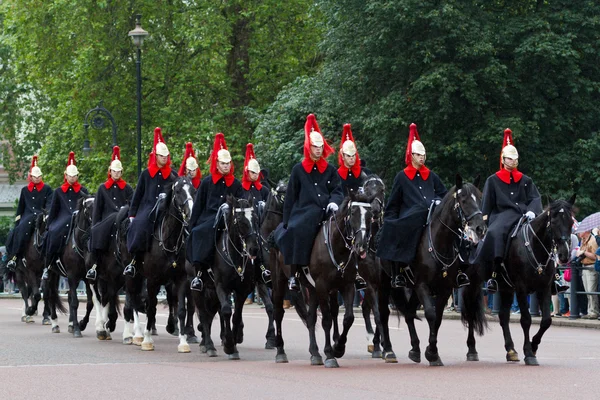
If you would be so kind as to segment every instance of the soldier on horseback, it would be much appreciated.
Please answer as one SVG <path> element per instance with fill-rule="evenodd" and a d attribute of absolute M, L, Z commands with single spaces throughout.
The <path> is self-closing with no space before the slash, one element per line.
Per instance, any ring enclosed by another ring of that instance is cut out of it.
<path fill-rule="evenodd" d="M 202 175 L 197 162 L 192 143 L 186 143 L 186 148 L 178 174 L 178 176 L 187 176 L 191 180 L 194 187 L 197 190 L 200 185 Z"/>
<path fill-rule="evenodd" d="M 391 193 L 385 210 L 380 242 L 377 251 L 377 256 L 384 260 L 388 260 L 392 266 L 391 288 L 406 287 L 406 276 L 410 276 L 410 263 L 414 260 L 421 236 L 422 231 L 426 223 L 429 209 L 434 203 L 438 204 L 448 191 L 437 175 L 425 166 L 426 152 L 417 132 L 417 127 L 413 122 L 410 126 L 408 142 L 405 155 L 405 162 L 407 167 L 396 175 Z M 457 286 L 463 286 L 469 283 L 467 276 L 462 272 L 457 275 Z"/>
<path fill-rule="evenodd" d="M 543 209 L 539 192 L 531 178 L 517 170 L 519 156 L 514 144 L 511 129 L 505 129 L 500 161 L 500 170 L 487 178 L 483 191 L 482 206 L 483 219 L 488 223 L 488 229 L 484 239 L 479 244 L 474 258 L 476 263 L 493 263 L 492 278 L 487 281 L 487 289 L 490 294 L 498 291 L 498 284 L 496 280 L 497 272 L 502 269 L 509 234 L 522 217 L 526 216 L 528 220 L 533 220 Z"/>
<path fill-rule="evenodd" d="M 154 131 L 154 141 L 153 150 L 149 157 L 148 168 L 141 173 L 132 199 L 129 211 L 129 218 L 131 222 L 127 236 L 127 247 L 129 252 L 133 257 L 131 262 L 124 270 L 123 275 L 133 277 L 137 274 L 136 267 L 137 260 L 142 260 L 151 243 L 151 235 L 153 231 L 154 219 L 151 214 L 161 196 L 164 196 L 165 191 L 177 178 L 175 174 L 171 169 L 171 162 L 169 152 L 161 133 L 161 128 L 157 127 Z"/>
<path fill-rule="evenodd" d="M 59 188 L 55 189 L 47 218 L 47 233 L 45 241 L 47 266 L 44 270 L 42 279 L 47 279 L 54 261 L 60 269 L 64 271 L 60 258 L 68 237 L 72 222 L 72 217 L 76 210 L 79 198 L 88 195 L 88 190 L 78 182 L 78 170 L 76 166 L 75 153 L 70 152 L 66 169 L 64 173 L 64 183 Z"/>
<path fill-rule="evenodd" d="M 270 193 L 269 189 L 263 185 L 261 180 L 262 176 L 259 164 L 255 157 L 254 148 L 252 143 L 248 143 L 246 147 L 246 153 L 242 181 L 243 193 L 243 197 L 248 200 L 252 200 L 260 221 L 264 206 Z"/>
<path fill-rule="evenodd" d="M 115 219 L 118 211 L 130 201 L 133 195 L 133 188 L 122 179 L 122 172 L 123 168 L 120 159 L 120 150 L 118 146 L 114 146 L 112 158 L 108 171 L 108 178 L 97 190 L 92 217 L 92 221 L 91 234 L 89 244 L 90 255 L 89 264 L 93 265 L 86 273 L 86 278 L 92 280 L 96 280 L 97 275 L 96 270 L 97 255 L 98 251 L 105 251 L 109 245 L 109 241 L 115 234 L 116 230 Z"/>
<path fill-rule="evenodd" d="M 362 187 L 367 176 L 362 168 L 359 154 L 356 147 L 352 133 L 350 124 L 344 124 L 338 157 L 339 167 L 337 171 L 341 179 L 341 186 L 344 196 L 352 193 L 357 194 Z M 355 283 L 357 290 L 364 290 L 367 286 L 366 282 L 357 272 Z"/>
<path fill-rule="evenodd" d="M 49 209 L 52 199 L 53 191 L 49 185 L 45 184 L 42 180 L 42 172 L 37 163 L 38 157 L 34 154 L 28 176 L 28 185 L 21 190 L 20 196 L 16 213 L 14 228 L 9 233 L 6 244 L 8 258 L 7 269 L 15 271 L 17 261 L 25 250 L 25 248 L 31 237 L 35 227 L 35 221 L 38 214 Z"/>
<path fill-rule="evenodd" d="M 202 291 L 204 286 L 202 279 L 203 272 L 207 271 L 214 262 L 216 230 L 221 216 L 228 211 L 227 196 L 230 195 L 239 198 L 243 197 L 242 185 L 233 175 L 234 167 L 231 160 L 231 156 L 228 150 L 223 133 L 217 133 L 210 158 L 210 175 L 202 180 L 194 202 L 192 213 L 189 223 L 191 231 L 186 244 L 187 260 L 192 264 L 197 275 L 191 282 L 191 290 Z"/>
<path fill-rule="evenodd" d="M 327 213 L 336 212 L 343 199 L 343 195 L 338 174 L 334 167 L 329 164 L 326 158 L 335 151 L 326 143 L 313 114 L 309 114 L 305 124 L 304 159 L 293 167 L 285 196 L 282 225 L 277 228 L 275 235 L 277 244 L 283 256 L 285 265 L 291 265 L 291 272 L 288 283 L 288 289 L 298 291 L 299 287 L 296 281 L 296 275 L 298 268 L 309 264 L 313 245 L 321 224 Z"/>

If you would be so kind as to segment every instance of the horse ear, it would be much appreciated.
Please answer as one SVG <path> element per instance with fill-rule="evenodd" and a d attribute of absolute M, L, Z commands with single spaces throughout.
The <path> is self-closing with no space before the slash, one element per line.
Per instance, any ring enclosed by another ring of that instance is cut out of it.
<path fill-rule="evenodd" d="M 226 198 L 226 201 L 230 206 L 234 204 L 234 202 L 235 198 L 232 195 L 228 194 Z"/>
<path fill-rule="evenodd" d="M 576 193 L 574 193 L 568 201 L 569 204 L 574 205 L 576 200 Z"/>
<path fill-rule="evenodd" d="M 547 196 L 548 204 L 549 205 L 554 201 L 552 197 L 548 194 Z"/>
<path fill-rule="evenodd" d="M 481 177 L 480 174 L 477 174 L 473 181 L 473 185 L 477 188 L 479 188 L 480 181 Z"/>
<path fill-rule="evenodd" d="M 456 175 L 456 190 L 460 190 L 458 189 L 462 188 L 463 184 L 462 176 L 458 173 Z"/>

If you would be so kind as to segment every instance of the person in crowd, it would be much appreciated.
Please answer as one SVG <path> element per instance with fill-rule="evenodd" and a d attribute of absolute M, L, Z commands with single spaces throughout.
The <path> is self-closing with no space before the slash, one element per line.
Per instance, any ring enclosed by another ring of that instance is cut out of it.
<path fill-rule="evenodd" d="M 581 256 L 582 260 L 581 262 L 583 267 L 582 274 L 583 285 L 585 292 L 596 292 L 598 288 L 598 272 L 593 268 L 597 258 L 596 253 L 598 249 L 598 244 L 595 235 L 590 231 L 580 232 L 581 245 L 577 256 Z M 587 297 L 588 302 L 587 313 L 583 318 L 590 319 L 597 319 L 599 315 L 599 302 L 598 295 L 593 294 L 588 294 Z"/>

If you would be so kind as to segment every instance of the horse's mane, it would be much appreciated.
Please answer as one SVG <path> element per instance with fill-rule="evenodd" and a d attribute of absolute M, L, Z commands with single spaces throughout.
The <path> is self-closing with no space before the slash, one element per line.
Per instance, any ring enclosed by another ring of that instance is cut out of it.
<path fill-rule="evenodd" d="M 353 194 L 353 198 L 349 195 L 346 196 L 339 207 L 339 210 L 344 212 L 336 212 L 336 220 L 341 220 L 346 216 L 348 208 L 348 203 L 352 201 L 360 202 L 371 203 L 376 196 L 376 195 L 369 196 L 366 194 Z"/>
<path fill-rule="evenodd" d="M 432 215 L 432 219 L 439 217 L 442 212 L 449 206 L 453 206 L 452 201 L 454 199 L 454 195 L 457 191 L 456 185 L 450 188 L 450 189 L 441 201 L 441 202 L 434 210 Z M 478 188 L 474 185 L 468 182 L 463 182 L 462 188 L 466 189 L 468 194 L 474 194 L 477 198 L 481 199 L 481 193 Z"/>
<path fill-rule="evenodd" d="M 547 211 L 549 210 L 554 213 L 554 212 L 558 212 L 559 210 L 564 208 L 566 213 L 567 211 L 570 215 L 571 214 L 573 206 L 572 204 L 565 200 L 561 199 L 558 199 L 553 201 L 543 210 Z"/>

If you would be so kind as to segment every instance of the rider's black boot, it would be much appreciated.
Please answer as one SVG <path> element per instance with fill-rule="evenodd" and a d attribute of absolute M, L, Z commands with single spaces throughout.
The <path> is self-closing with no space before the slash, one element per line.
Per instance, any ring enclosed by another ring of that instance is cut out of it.
<path fill-rule="evenodd" d="M 288 280 L 288 289 L 292 291 L 300 291 L 300 288 L 297 282 L 296 277 L 297 272 L 297 268 L 296 264 L 291 266 L 291 271 L 290 276 Z"/>

